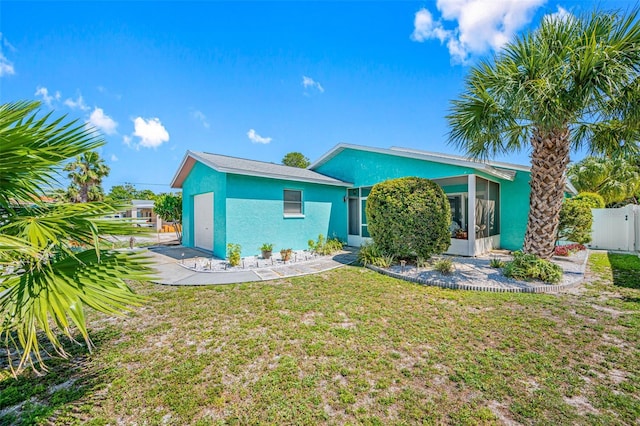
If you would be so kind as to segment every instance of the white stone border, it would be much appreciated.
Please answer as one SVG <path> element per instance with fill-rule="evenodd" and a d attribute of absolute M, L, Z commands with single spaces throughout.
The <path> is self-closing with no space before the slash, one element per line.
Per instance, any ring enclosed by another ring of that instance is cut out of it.
<path fill-rule="evenodd" d="M 580 273 L 563 271 L 564 274 L 579 275 L 576 279 L 564 284 L 553 285 L 547 284 L 543 284 L 533 287 L 495 287 L 478 285 L 441 282 L 415 277 L 411 277 L 372 265 L 367 265 L 366 268 L 382 274 L 391 277 L 419 284 L 457 290 L 466 290 L 490 292 L 528 293 L 554 293 L 577 286 L 584 280 L 585 270 L 585 266 L 588 260 L 590 253 L 588 249 L 582 265 L 582 270 Z"/>

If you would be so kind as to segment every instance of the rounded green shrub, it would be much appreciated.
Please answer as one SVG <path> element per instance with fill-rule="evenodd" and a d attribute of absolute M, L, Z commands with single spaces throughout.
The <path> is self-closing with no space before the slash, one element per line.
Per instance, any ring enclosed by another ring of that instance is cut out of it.
<path fill-rule="evenodd" d="M 566 240 L 581 244 L 585 244 L 591 241 L 591 231 L 593 219 L 591 209 L 586 200 L 579 200 L 580 199 L 566 199 L 563 203 L 560 213 L 559 220 L 558 234 L 557 241 Z"/>
<path fill-rule="evenodd" d="M 368 230 L 377 247 L 382 251 L 397 258 L 420 257 L 427 258 L 434 254 L 442 253 L 447 250 L 450 244 L 450 234 L 451 214 L 448 200 L 441 187 L 431 180 L 415 177 L 407 177 L 398 179 L 389 180 L 375 185 L 368 196 L 366 210 Z"/>
<path fill-rule="evenodd" d="M 581 192 L 572 199 L 578 200 L 583 202 L 589 206 L 590 208 L 595 209 L 605 208 L 605 203 L 604 199 L 600 194 L 592 192 Z"/>

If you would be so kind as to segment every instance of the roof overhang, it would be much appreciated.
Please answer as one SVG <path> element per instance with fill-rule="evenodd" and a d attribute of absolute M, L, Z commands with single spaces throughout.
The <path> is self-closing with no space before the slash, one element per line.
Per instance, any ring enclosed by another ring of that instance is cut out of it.
<path fill-rule="evenodd" d="M 341 143 L 337 145 L 307 168 L 312 170 L 322 165 L 341 152 L 347 149 L 369 152 L 434 162 L 471 168 L 497 178 L 510 181 L 515 180 L 515 172 L 511 170 L 504 170 L 507 164 L 501 164 L 502 168 L 497 168 L 485 162 L 475 161 L 452 156 L 438 154 L 402 148 L 395 148 L 388 149 Z"/>
<path fill-rule="evenodd" d="M 193 167 L 196 161 L 191 151 L 187 151 L 175 175 L 171 182 L 170 187 L 173 188 L 181 188 L 184 181 Z"/>
<path fill-rule="evenodd" d="M 573 196 L 578 195 L 578 191 L 569 179 L 567 177 L 567 180 L 565 186 L 565 191 L 573 195 Z"/>
<path fill-rule="evenodd" d="M 241 175 L 291 181 L 313 183 L 332 186 L 345 187 L 352 187 L 353 183 L 344 182 L 336 180 L 330 181 L 305 177 L 293 177 L 285 174 L 273 173 L 263 173 L 248 171 L 248 170 L 226 167 L 222 167 L 213 163 L 192 151 L 187 151 L 171 183 L 171 188 L 182 188 L 182 184 L 197 161 L 219 172 Z"/>

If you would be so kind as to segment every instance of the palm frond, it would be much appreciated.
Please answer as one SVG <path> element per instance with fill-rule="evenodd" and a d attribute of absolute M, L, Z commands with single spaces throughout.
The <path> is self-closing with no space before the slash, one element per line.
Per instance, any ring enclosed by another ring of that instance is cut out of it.
<path fill-rule="evenodd" d="M 87 250 L 73 256 L 62 253 L 46 262 L 24 264 L 18 272 L 4 274 L 0 283 L 0 312 L 2 316 L 0 335 L 9 349 L 9 353 L 20 354 L 16 372 L 28 364 L 35 368 L 42 363 L 41 349 L 37 330 L 42 330 L 59 354 L 64 356 L 65 352 L 58 338 L 58 332 L 73 340 L 72 325 L 77 328 L 87 344 L 91 348 L 83 307 L 88 306 L 101 312 L 114 315 L 129 310 L 131 306 L 140 305 L 144 299 L 133 292 L 123 279 L 138 280 L 149 279 L 149 260 L 142 254 L 134 254 L 111 251 L 99 254 L 94 250 Z"/>
<path fill-rule="evenodd" d="M 85 245 L 96 246 L 103 237 L 109 235 L 142 235 L 148 233 L 147 229 L 132 226 L 132 219 L 109 219 L 104 217 L 124 210 L 125 206 L 102 202 L 94 202 L 92 203 L 64 203 L 46 204 L 32 207 L 28 206 L 14 209 L 14 215 L 8 223 L 0 227 L 0 233 L 11 235 L 24 239 L 31 246 L 37 250 L 41 250 L 53 244 L 54 246 Z"/>
<path fill-rule="evenodd" d="M 74 121 L 65 122 L 63 117 L 54 120 L 51 114 L 39 115 L 37 102 L 16 102 L 0 106 L 0 226 L 0 335 L 12 356 L 19 358 L 14 374 L 28 364 L 42 368 L 41 337 L 46 337 L 55 351 L 64 355 L 59 333 L 73 339 L 73 328 L 77 329 L 90 347 L 84 312 L 86 306 L 110 314 L 122 313 L 143 300 L 134 294 L 124 280 L 147 280 L 150 273 L 149 261 L 141 254 L 101 251 L 100 242 L 105 235 L 127 235 L 145 231 L 124 220 L 108 220 L 103 217 L 122 210 L 121 206 L 103 203 L 69 204 L 62 203 L 46 204 L 40 198 L 55 180 L 68 160 L 103 144 L 99 134 Z"/>
<path fill-rule="evenodd" d="M 22 101 L 0 105 L 0 176 L 0 207 L 7 208 L 17 200 L 31 200 L 35 195 L 39 195 L 57 179 L 59 170 L 65 161 L 88 150 L 97 148 L 104 143 L 99 134 L 76 121 L 64 122 L 64 116 L 53 120 L 50 113 L 38 118 L 39 103 Z"/>
<path fill-rule="evenodd" d="M 603 13 L 559 19 L 544 19 L 540 27 L 507 44 L 490 62 L 482 61 L 471 69 L 465 82 L 464 91 L 458 99 L 452 101 L 447 119 L 450 127 L 449 142 L 461 148 L 474 157 L 484 157 L 525 148 L 535 129 L 550 133 L 563 129 L 571 129 L 573 149 L 588 147 L 593 153 L 637 152 L 640 138 L 640 85 L 638 81 L 640 70 L 640 8 L 624 16 L 617 12 Z"/>

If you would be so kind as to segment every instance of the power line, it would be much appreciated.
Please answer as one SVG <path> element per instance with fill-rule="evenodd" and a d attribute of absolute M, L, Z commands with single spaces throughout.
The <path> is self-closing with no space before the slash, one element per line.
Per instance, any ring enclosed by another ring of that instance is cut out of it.
<path fill-rule="evenodd" d="M 163 184 L 157 183 L 144 183 L 126 182 L 120 182 L 122 183 L 126 185 L 126 184 L 135 185 L 139 185 L 158 186 L 170 186 L 170 184 L 168 183 Z"/>

